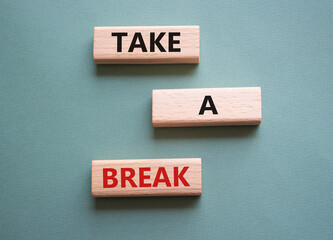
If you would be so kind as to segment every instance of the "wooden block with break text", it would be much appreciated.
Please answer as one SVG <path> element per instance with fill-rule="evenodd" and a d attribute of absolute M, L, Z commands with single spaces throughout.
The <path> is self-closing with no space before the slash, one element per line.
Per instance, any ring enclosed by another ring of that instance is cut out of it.
<path fill-rule="evenodd" d="M 199 63 L 199 26 L 158 26 L 153 27 L 94 27 L 94 38 L 93 55 L 95 63 L 100 64 L 173 64 L 190 63 L 195 64 Z"/>
<path fill-rule="evenodd" d="M 152 122 L 154 127 L 176 127 L 199 126 L 216 126 L 239 125 L 257 125 L 261 123 L 261 87 L 248 87 L 246 88 L 218 88 L 196 89 L 180 89 L 158 90 L 153 90 L 152 97 Z"/>
<path fill-rule="evenodd" d="M 201 158 L 180 158 L 178 159 L 153 159 L 131 160 L 96 160 L 92 161 L 92 195 L 96 197 L 119 197 L 142 196 L 188 196 L 201 195 Z"/>

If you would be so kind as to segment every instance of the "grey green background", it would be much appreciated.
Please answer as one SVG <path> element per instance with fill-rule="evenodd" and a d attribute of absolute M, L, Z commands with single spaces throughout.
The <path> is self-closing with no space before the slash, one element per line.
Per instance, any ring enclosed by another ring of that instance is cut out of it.
<path fill-rule="evenodd" d="M 247 239 L 333 239 L 333 144 L 333 100 L 333 1 L 88 1 L 1 1 L 0 5 L 1 48 L 0 53 L 0 141 L 0 239 Z M 91 159 L 171 158 L 175 157 L 202 157 L 203 191 L 202 197 L 94 199 L 90 193 Z M 259 127 L 217 127 L 153 129 L 151 122 L 151 89 L 180 88 L 246 87 L 262 86 L 263 121 Z M 96 66 L 92 58 L 93 26 L 133 26 L 161 25 L 201 25 L 201 57 L 199 65 L 126 65 L 120 66 L 112 65 Z"/>

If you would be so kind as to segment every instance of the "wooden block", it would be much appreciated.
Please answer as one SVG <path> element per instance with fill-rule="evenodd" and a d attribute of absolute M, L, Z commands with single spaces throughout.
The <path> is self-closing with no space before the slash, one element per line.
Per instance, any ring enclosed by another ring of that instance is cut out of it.
<path fill-rule="evenodd" d="M 261 121 L 261 87 L 249 87 L 247 88 L 218 88 L 196 89 L 181 89 L 159 90 L 153 90 L 152 97 L 152 122 L 154 127 L 176 127 L 199 126 L 216 126 L 239 125 L 258 125 Z"/>
<path fill-rule="evenodd" d="M 180 158 L 178 159 L 153 159 L 131 160 L 96 160 L 92 161 L 92 195 L 96 197 L 119 197 L 142 196 L 176 196 L 201 195 L 201 158 Z"/>
<path fill-rule="evenodd" d="M 152 27 L 94 27 L 94 40 L 93 55 L 96 64 L 163 64 L 190 63 L 195 64 L 199 63 L 199 26 L 156 26 Z"/>

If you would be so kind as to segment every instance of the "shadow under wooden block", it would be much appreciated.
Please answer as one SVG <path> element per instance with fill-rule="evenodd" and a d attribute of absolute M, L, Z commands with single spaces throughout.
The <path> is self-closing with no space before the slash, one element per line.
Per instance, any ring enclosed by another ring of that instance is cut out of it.
<path fill-rule="evenodd" d="M 200 200 L 200 196 L 192 196 L 190 197 L 143 197 L 145 198 L 137 197 L 113 198 L 94 198 L 94 206 L 95 210 L 109 210 L 130 209 L 136 209 L 140 210 L 140 209 L 144 210 L 149 209 L 180 209 L 195 208 Z"/>
<path fill-rule="evenodd" d="M 181 76 L 192 75 L 195 71 L 197 69 L 198 65 L 185 64 L 179 65 L 172 64 L 168 65 L 128 65 L 96 65 L 96 76 L 131 76 L 135 77 L 140 76 Z M 175 78 L 176 81 L 180 79 Z"/>
<path fill-rule="evenodd" d="M 256 133 L 257 129 L 259 128 L 257 124 L 252 126 L 241 126 L 219 127 L 179 127 L 175 128 L 171 127 L 163 128 L 154 128 L 154 139 L 193 139 L 198 138 L 196 139 L 207 138 L 244 138 L 253 137 Z"/>

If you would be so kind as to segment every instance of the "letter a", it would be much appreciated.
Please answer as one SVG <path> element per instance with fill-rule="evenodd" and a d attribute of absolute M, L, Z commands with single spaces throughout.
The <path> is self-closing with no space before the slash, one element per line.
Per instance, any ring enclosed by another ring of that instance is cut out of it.
<path fill-rule="evenodd" d="M 207 97 L 206 95 L 204 99 L 200 110 L 199 115 L 204 115 L 204 113 L 206 110 L 210 110 L 212 111 L 214 115 L 219 113 L 217 111 L 214 103 L 211 96 L 208 95 Z M 211 107 L 206 107 L 207 103 L 208 101 L 210 106 Z"/>
<path fill-rule="evenodd" d="M 141 48 L 142 50 L 142 52 L 147 52 L 147 48 L 146 47 L 142 36 L 140 32 L 137 32 L 135 33 L 133 38 L 129 49 L 128 52 L 133 52 L 134 50 L 134 48 Z M 139 40 L 139 42 L 137 45 L 137 40 Z"/>
<path fill-rule="evenodd" d="M 165 183 L 167 187 L 171 187 L 171 184 L 168 176 L 166 171 L 164 167 L 159 167 L 157 172 L 156 175 L 153 185 L 153 187 L 157 187 L 160 182 L 165 182 Z M 163 178 L 161 178 L 161 175 L 163 175 Z"/>

